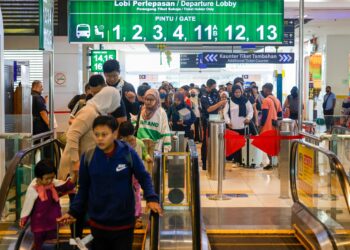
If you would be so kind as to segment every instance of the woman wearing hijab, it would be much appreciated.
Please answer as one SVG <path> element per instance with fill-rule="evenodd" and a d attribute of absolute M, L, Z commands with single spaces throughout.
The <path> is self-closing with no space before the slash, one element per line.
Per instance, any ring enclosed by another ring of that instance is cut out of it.
<path fill-rule="evenodd" d="M 190 138 L 188 139 L 193 139 L 193 134 L 191 130 L 191 125 L 195 122 L 196 118 L 195 114 L 194 113 L 191 108 L 188 107 L 185 102 L 185 98 L 184 94 L 180 92 L 176 92 L 174 98 L 174 103 L 169 110 L 168 114 L 168 118 L 171 124 L 173 132 L 174 131 L 184 131 L 185 133 L 185 137 Z"/>
<path fill-rule="evenodd" d="M 249 125 L 250 121 L 253 117 L 253 113 L 254 113 L 252 105 L 249 101 L 243 94 L 241 87 L 235 84 L 232 88 L 232 95 L 231 99 L 226 105 L 224 109 L 224 118 L 225 122 L 229 128 L 235 131 L 241 135 L 244 135 L 245 131 L 245 125 Z M 232 155 L 235 162 L 242 165 L 242 157 L 241 150 L 238 150 Z"/>
<path fill-rule="evenodd" d="M 159 140 L 163 140 L 164 151 L 168 153 L 171 149 L 171 136 L 168 121 L 167 115 L 163 108 L 161 108 L 161 103 L 158 91 L 154 89 L 149 89 L 144 96 L 144 104 L 142 108 L 137 133 L 137 138 L 142 139 L 149 139 L 157 143 Z"/>
<path fill-rule="evenodd" d="M 96 146 L 93 137 L 92 126 L 94 119 L 100 115 L 106 115 L 111 113 L 117 109 L 120 105 L 120 96 L 119 91 L 112 87 L 106 86 L 91 99 L 87 103 L 76 115 L 74 121 L 67 131 L 67 143 L 61 158 L 58 175 L 58 179 L 65 180 L 69 174 L 73 177 L 73 181 L 76 180 L 76 175 L 79 168 L 79 163 L 81 155 L 89 149 Z"/>
<path fill-rule="evenodd" d="M 67 142 L 60 161 L 58 172 L 58 179 L 65 180 L 69 174 L 71 180 L 74 184 L 77 180 L 80 164 L 80 157 L 88 150 L 96 146 L 92 129 L 92 124 L 96 117 L 109 114 L 115 111 L 120 105 L 120 91 L 113 87 L 105 86 L 91 99 L 86 104 L 83 108 L 78 111 L 72 124 L 68 129 L 67 134 Z M 77 237 L 81 238 L 85 219 L 85 215 L 83 214 L 77 219 L 75 233 Z M 70 199 L 74 199 L 74 195 L 70 195 Z"/>
<path fill-rule="evenodd" d="M 220 94 L 220 100 L 228 100 L 229 98 L 229 93 L 226 91 L 222 91 Z M 224 108 L 220 108 L 219 115 L 220 113 L 221 119 L 224 119 Z"/>
<path fill-rule="evenodd" d="M 298 89 L 295 85 L 291 90 L 290 92 L 291 94 L 287 96 L 287 97 L 284 103 L 283 108 L 285 115 L 285 117 L 295 120 L 299 119 L 298 118 L 299 97 L 298 96 Z"/>

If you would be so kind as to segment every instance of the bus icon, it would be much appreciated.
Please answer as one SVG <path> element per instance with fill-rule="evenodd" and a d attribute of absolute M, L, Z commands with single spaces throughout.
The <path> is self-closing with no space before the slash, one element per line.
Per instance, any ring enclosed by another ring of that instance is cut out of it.
<path fill-rule="evenodd" d="M 76 30 L 76 36 L 79 40 L 80 37 L 82 37 L 90 38 L 90 25 L 86 24 L 78 24 Z"/>

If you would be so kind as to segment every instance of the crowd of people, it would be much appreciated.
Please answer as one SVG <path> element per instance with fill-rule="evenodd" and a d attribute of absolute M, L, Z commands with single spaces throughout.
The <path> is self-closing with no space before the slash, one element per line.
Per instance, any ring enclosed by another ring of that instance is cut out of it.
<path fill-rule="evenodd" d="M 68 105 L 71 112 L 68 129 L 65 135 L 65 146 L 58 169 L 57 177 L 60 181 L 55 180 L 51 170 L 41 171 L 42 165 L 52 165 L 47 161 L 37 164 L 38 172 L 32 186 L 33 197 L 25 200 L 26 210 L 22 215 L 21 226 L 25 225 L 29 217 L 33 220 L 44 220 L 41 203 L 50 202 L 59 207 L 57 196 L 58 183 L 68 189 L 72 189 L 72 185 L 79 183 L 78 192 L 70 192 L 70 208 L 68 213 L 62 216 L 59 211 L 52 216 L 61 223 L 68 223 L 76 222 L 76 236 L 81 237 L 87 214 L 94 241 L 94 249 L 131 249 L 133 229 L 142 227 L 140 189 L 143 188 L 143 197 L 152 211 L 163 214 L 152 185 L 151 174 L 153 161 L 152 152 L 154 145 L 161 140 L 164 152 L 171 151 L 171 131 L 183 131 L 186 137 L 201 144 L 201 166 L 204 171 L 207 167 L 206 161 L 209 131 L 209 120 L 211 116 L 218 116 L 225 121 L 227 128 L 233 130 L 242 135 L 246 133 L 256 135 L 265 131 L 277 129 L 277 120 L 282 118 L 282 111 L 292 119 L 297 119 L 298 115 L 295 103 L 298 98 L 297 89 L 293 88 L 284 105 L 273 95 L 273 84 L 265 83 L 260 91 L 255 81 L 247 85 L 240 76 L 223 86 L 217 86 L 215 79 L 208 79 L 205 84 L 198 86 L 193 83 L 176 88 L 170 83 L 164 80 L 158 89 L 154 89 L 147 83 L 142 83 L 136 90 L 132 85 L 121 78 L 119 61 L 109 60 L 103 66 L 103 75 L 92 75 L 85 87 L 85 94 L 75 96 Z M 42 242 L 57 233 L 52 225 L 44 224 L 33 231 L 37 249 L 41 249 Z M 43 110 L 39 88 L 36 84 L 36 94 L 38 109 L 36 116 L 40 117 Z M 238 164 L 243 162 L 240 150 L 227 158 Z M 50 124 L 46 116 L 43 121 L 46 131 Z M 264 168 L 271 169 L 271 163 Z M 41 201 L 36 204 L 35 199 Z"/>

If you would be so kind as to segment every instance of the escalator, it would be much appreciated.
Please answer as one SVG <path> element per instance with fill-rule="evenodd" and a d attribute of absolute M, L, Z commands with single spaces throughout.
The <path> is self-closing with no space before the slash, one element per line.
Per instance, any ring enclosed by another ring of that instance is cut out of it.
<path fill-rule="evenodd" d="M 263 231 L 265 232 L 259 232 L 259 230 L 255 230 L 256 232 L 247 231 L 243 230 L 239 230 L 236 232 L 229 231 L 215 232 L 207 232 L 209 237 L 210 245 L 212 250 L 233 249 L 241 250 L 258 249 L 266 249 L 267 247 L 270 249 L 278 249 L 282 250 L 287 249 L 294 249 L 296 250 L 307 249 L 302 242 L 295 234 L 296 233 L 292 230 L 289 232 L 284 232 L 287 230 L 271 230 L 271 232 Z"/>
<path fill-rule="evenodd" d="M 349 182 L 343 167 L 335 154 L 314 145 L 299 141 L 293 143 L 292 147 L 290 168 L 291 172 L 291 189 L 294 203 L 288 215 L 275 212 L 260 214 L 256 208 L 244 208 L 249 212 L 233 208 L 221 209 L 206 209 L 203 215 L 210 228 L 206 231 L 212 250 L 233 249 L 329 249 L 350 249 L 350 216 L 349 203 L 350 195 Z M 266 226 L 259 224 L 258 220 L 265 220 L 288 221 L 283 225 L 275 224 L 276 229 L 266 229 Z M 238 213 L 245 219 L 231 220 L 231 226 L 227 223 L 229 213 L 233 214 Z M 250 221 L 250 225 L 236 225 L 242 223 L 242 220 Z M 210 224 L 214 220 L 213 215 L 218 217 L 214 227 Z M 267 218 L 260 219 L 263 215 Z M 231 227 L 235 229 L 225 229 Z"/>
<path fill-rule="evenodd" d="M 56 170 L 60 160 L 60 146 L 58 141 L 54 139 L 50 139 L 27 149 L 18 152 L 7 167 L 5 176 L 1 184 L 0 195 L 0 212 L 1 216 L 0 225 L 0 250 L 21 250 L 32 249 L 33 245 L 33 235 L 30 230 L 29 222 L 23 230 L 19 229 L 18 222 L 22 206 L 27 188 L 34 177 L 33 172 L 35 163 L 42 159 L 44 153 L 50 151 Z M 143 249 L 146 241 L 146 235 L 148 231 L 149 216 L 147 214 L 143 219 L 144 229 L 139 229 L 134 231 L 134 235 L 133 250 L 139 250 Z M 68 226 L 64 226 L 59 229 L 59 249 L 64 250 L 69 250 L 73 247 L 69 244 L 70 234 L 70 230 Z M 45 244 L 45 249 L 56 249 L 57 240 L 56 242 Z M 87 229 L 84 229 L 84 235 L 87 235 L 91 232 Z M 62 213 L 66 212 L 67 208 L 63 206 Z M 68 198 L 64 198 L 68 202 Z"/>
<path fill-rule="evenodd" d="M 159 194 L 165 209 L 165 214 L 162 218 L 155 215 L 144 218 L 145 230 L 135 230 L 133 249 L 200 249 L 205 250 L 214 249 L 350 249 L 350 215 L 349 211 L 350 185 L 342 166 L 334 154 L 319 147 L 298 141 L 293 144 L 291 156 L 291 187 L 294 203 L 284 214 L 269 208 L 259 213 L 255 208 L 244 209 L 232 208 L 200 208 L 200 180 L 198 166 L 198 156 L 195 144 L 190 140 L 188 144 L 189 151 L 184 158 L 187 162 L 185 188 L 185 198 L 181 206 L 177 206 L 180 192 L 171 184 L 169 190 L 169 174 L 175 174 L 165 166 L 166 160 L 163 154 L 156 152 L 154 173 L 155 189 Z M 19 152 L 10 164 L 0 190 L 0 211 L 2 215 L 0 226 L 0 250 L 17 249 L 30 249 L 33 242 L 29 229 L 20 231 L 17 223 L 26 188 L 32 179 L 31 167 L 38 156 L 33 152 L 46 146 L 53 147 L 55 161 L 59 162 L 60 155 L 55 140 L 49 140 L 30 149 Z M 60 250 L 71 249 L 68 243 L 71 231 L 67 228 L 60 228 Z M 283 225 L 275 224 L 276 228 L 266 228 L 265 223 L 258 223 L 263 216 L 267 220 L 279 219 L 284 221 Z M 248 218 L 251 223 L 248 227 L 233 220 L 239 218 Z M 313 164 L 310 165 L 312 171 L 308 170 L 303 162 L 303 157 L 308 160 L 313 159 Z M 211 222 L 215 217 L 209 210 L 213 212 L 220 218 L 215 223 Z M 174 154 L 181 158 L 182 154 Z M 171 192 L 175 194 L 173 198 Z"/>

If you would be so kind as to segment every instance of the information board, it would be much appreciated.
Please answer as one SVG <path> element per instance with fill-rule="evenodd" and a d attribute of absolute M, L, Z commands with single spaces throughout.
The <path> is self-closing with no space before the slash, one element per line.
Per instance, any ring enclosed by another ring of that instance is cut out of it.
<path fill-rule="evenodd" d="M 103 65 L 107 60 L 116 59 L 116 51 L 114 50 L 92 50 L 91 53 L 91 72 L 103 72 Z"/>
<path fill-rule="evenodd" d="M 54 28 L 53 24 L 54 6 L 54 1 L 52 0 L 40 0 L 39 2 L 40 16 L 39 39 L 39 49 L 40 49 L 48 51 L 52 51 L 53 49 L 53 44 Z"/>
<path fill-rule="evenodd" d="M 119 42 L 152 43 L 174 43 L 195 42 L 206 43 L 210 42 L 239 43 L 274 43 L 279 44 L 283 43 L 284 19 L 284 0 L 202 0 L 103 0 L 69 0 L 69 41 L 83 43 Z"/>
<path fill-rule="evenodd" d="M 300 201 L 304 204 L 309 207 L 313 207 L 313 198 L 314 192 L 313 188 L 314 170 L 314 154 L 313 150 L 303 145 L 298 145 L 298 171 L 297 182 L 298 188 L 297 188 Z"/>
<path fill-rule="evenodd" d="M 294 53 L 203 53 L 204 63 L 208 65 L 208 66 L 217 64 L 221 65 L 229 63 L 252 64 L 294 64 Z"/>

